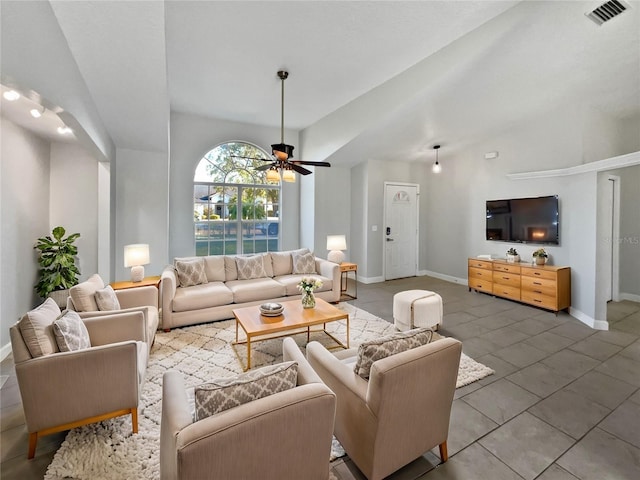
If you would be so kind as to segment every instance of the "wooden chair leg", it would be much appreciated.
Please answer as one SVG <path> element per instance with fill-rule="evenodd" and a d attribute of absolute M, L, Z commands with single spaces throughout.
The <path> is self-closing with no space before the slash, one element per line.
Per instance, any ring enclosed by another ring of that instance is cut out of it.
<path fill-rule="evenodd" d="M 446 441 L 439 445 L 440 458 L 441 456 L 442 463 L 444 463 L 448 460 L 447 443 Z"/>
<path fill-rule="evenodd" d="M 34 432 L 29 434 L 28 456 L 28 459 L 33 459 L 35 455 L 37 441 L 38 437 L 38 432 Z"/>
<path fill-rule="evenodd" d="M 134 434 L 138 434 L 138 415 L 137 408 L 133 408 L 131 411 L 132 426 L 132 430 Z"/>

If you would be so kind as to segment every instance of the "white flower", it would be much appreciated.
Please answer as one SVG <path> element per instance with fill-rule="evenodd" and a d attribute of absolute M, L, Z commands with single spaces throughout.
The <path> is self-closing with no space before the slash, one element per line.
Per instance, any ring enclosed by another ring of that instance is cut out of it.
<path fill-rule="evenodd" d="M 309 277 L 303 277 L 299 283 L 298 283 L 297 287 L 299 291 L 312 292 L 316 289 L 322 287 L 322 282 L 320 279 Z"/>

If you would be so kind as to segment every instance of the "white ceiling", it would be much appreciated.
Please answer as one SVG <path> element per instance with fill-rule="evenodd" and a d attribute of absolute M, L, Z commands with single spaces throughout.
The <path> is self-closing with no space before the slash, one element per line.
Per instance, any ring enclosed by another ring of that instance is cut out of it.
<path fill-rule="evenodd" d="M 546 109 L 577 101 L 617 118 L 640 116 L 640 3 L 631 0 L 632 10 L 598 28 L 583 14 L 599 5 L 600 1 L 352 1 L 66 1 L 50 0 L 58 22 L 106 127 L 117 147 L 154 151 L 168 150 L 169 110 L 274 127 L 280 124 L 280 82 L 275 73 L 282 68 L 291 72 L 285 84 L 285 127 L 305 130 L 366 95 L 375 103 L 377 87 L 398 84 L 403 79 L 423 84 L 411 91 L 397 90 L 397 108 L 381 113 L 338 151 L 331 160 L 349 164 L 355 158 L 418 158 L 433 142 L 454 144 L 472 141 L 527 116 L 543 114 Z M 419 77 L 414 65 L 433 73 L 432 77 Z"/>

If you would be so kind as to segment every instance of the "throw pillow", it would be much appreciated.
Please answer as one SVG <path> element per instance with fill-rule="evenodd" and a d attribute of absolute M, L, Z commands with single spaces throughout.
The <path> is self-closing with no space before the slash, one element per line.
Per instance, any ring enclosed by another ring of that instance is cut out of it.
<path fill-rule="evenodd" d="M 120 310 L 121 308 L 119 301 L 115 292 L 112 287 L 109 285 L 103 289 L 97 290 L 95 294 L 95 299 L 99 310 L 103 311 L 110 310 Z"/>
<path fill-rule="evenodd" d="M 271 256 L 273 270 L 274 276 L 279 276 L 291 274 L 293 273 L 292 255 L 290 251 L 283 252 L 270 252 Z"/>
<path fill-rule="evenodd" d="M 371 368 L 374 362 L 381 359 L 422 345 L 428 344 L 432 339 L 433 331 L 426 328 L 419 328 L 403 332 L 400 332 L 378 338 L 374 340 L 362 343 L 359 347 L 354 372 L 365 379 L 369 378 Z"/>
<path fill-rule="evenodd" d="M 198 259 L 184 260 L 175 260 L 175 266 L 176 272 L 180 286 L 183 287 L 191 286 L 208 283 L 205 271 L 205 266 L 203 258 L 196 258 Z"/>
<path fill-rule="evenodd" d="M 244 280 L 267 277 L 264 267 L 263 259 L 262 255 L 256 255 L 247 257 L 240 256 L 236 257 L 236 261 L 238 276 L 238 280 Z"/>
<path fill-rule="evenodd" d="M 80 312 L 99 311 L 95 298 L 95 292 L 100 289 L 104 289 L 105 285 L 99 274 L 94 274 L 89 279 L 70 288 L 70 296 L 76 311 Z"/>
<path fill-rule="evenodd" d="M 219 379 L 195 387 L 196 421 L 237 406 L 280 392 L 296 387 L 298 366 L 296 362 L 285 362 L 275 365 L 271 365 L 258 369 L 249 371 L 236 377 Z"/>
<path fill-rule="evenodd" d="M 262 254 L 263 264 L 266 276 L 269 277 L 273 277 L 274 275 L 271 254 L 268 252 Z"/>
<path fill-rule="evenodd" d="M 303 253 L 298 253 L 298 251 L 294 251 L 292 254 L 293 266 L 293 274 L 312 274 L 316 273 L 315 264 L 315 258 L 314 254 L 308 251 Z"/>
<path fill-rule="evenodd" d="M 89 348 L 91 345 L 88 331 L 84 323 L 78 314 L 73 311 L 67 311 L 65 314 L 53 322 L 53 329 L 58 347 L 60 351 L 65 352 Z"/>
<path fill-rule="evenodd" d="M 54 299 L 48 298 L 41 305 L 23 315 L 18 323 L 18 327 L 22 335 L 24 341 L 32 357 L 38 357 L 57 352 L 58 348 L 52 326 L 56 318 L 60 316 L 60 310 Z"/>

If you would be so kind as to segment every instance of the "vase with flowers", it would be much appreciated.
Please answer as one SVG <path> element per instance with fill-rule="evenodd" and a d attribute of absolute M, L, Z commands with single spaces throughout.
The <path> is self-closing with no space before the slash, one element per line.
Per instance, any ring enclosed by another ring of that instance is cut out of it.
<path fill-rule="evenodd" d="M 302 298 L 301 300 L 303 308 L 307 309 L 315 307 L 316 303 L 315 297 L 313 293 L 315 289 L 322 287 L 322 281 L 316 278 L 308 277 L 303 277 L 297 286 L 298 290 L 302 292 Z"/>
<path fill-rule="evenodd" d="M 544 265 L 546 262 L 548 255 L 544 249 L 540 248 L 535 251 L 534 251 L 532 255 L 534 258 L 536 265 Z"/>

